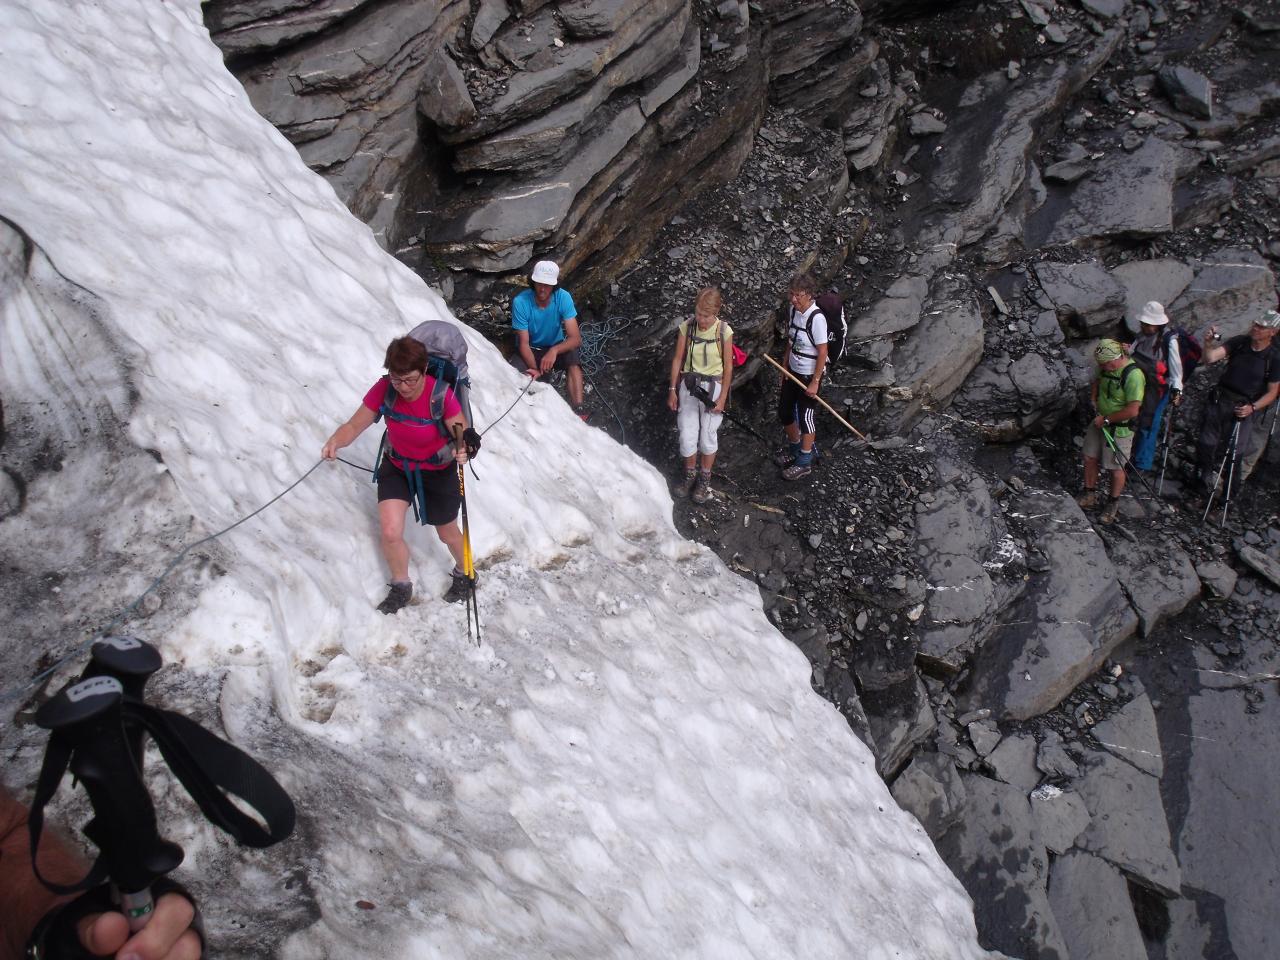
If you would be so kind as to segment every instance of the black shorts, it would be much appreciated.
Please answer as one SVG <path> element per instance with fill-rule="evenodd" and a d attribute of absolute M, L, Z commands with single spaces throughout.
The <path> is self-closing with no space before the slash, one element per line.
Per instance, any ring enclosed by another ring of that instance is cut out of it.
<path fill-rule="evenodd" d="M 421 470 L 425 495 L 426 522 L 433 526 L 445 525 L 456 519 L 461 503 L 456 469 L 450 466 L 442 469 Z M 388 459 L 384 457 L 377 476 L 378 501 L 399 500 L 410 503 L 412 499 L 407 474 Z"/>
<path fill-rule="evenodd" d="M 789 378 L 784 378 L 778 402 L 778 414 L 781 424 L 785 427 L 799 422 L 801 434 L 811 434 L 816 432 L 816 417 L 817 399 L 809 396 L 802 387 Z"/>
<path fill-rule="evenodd" d="M 566 370 L 572 367 L 581 367 L 578 348 L 558 353 L 553 369 Z M 522 373 L 528 369 L 518 350 L 509 359 L 509 364 Z M 540 368 L 541 361 L 549 348 L 539 349 L 531 347 L 536 365 Z"/>

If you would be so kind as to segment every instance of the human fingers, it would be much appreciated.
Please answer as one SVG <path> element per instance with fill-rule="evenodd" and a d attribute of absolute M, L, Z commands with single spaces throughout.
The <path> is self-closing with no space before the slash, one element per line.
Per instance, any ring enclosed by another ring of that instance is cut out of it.
<path fill-rule="evenodd" d="M 135 956 L 140 960 L 198 960 L 201 952 L 200 936 L 191 927 L 194 916 L 194 907 L 186 897 L 176 893 L 167 893 L 158 900 L 151 918 L 147 925 L 120 948 L 119 957 Z"/>
<path fill-rule="evenodd" d="M 86 915 L 77 922 L 77 935 L 81 945 L 92 954 L 107 956 L 112 955 L 123 946 L 129 936 L 128 922 L 122 913 L 115 912 L 108 912 Z"/>

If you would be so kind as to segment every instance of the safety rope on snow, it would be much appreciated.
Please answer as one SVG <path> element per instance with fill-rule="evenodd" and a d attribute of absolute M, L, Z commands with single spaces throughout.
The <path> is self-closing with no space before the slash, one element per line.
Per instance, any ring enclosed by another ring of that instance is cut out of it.
<path fill-rule="evenodd" d="M 222 529 L 184 547 L 176 553 L 160 575 L 153 580 L 135 599 L 118 613 L 99 631 L 89 636 L 66 655 L 28 681 L 14 686 L 0 695 L 0 704 L 32 690 L 72 659 L 81 655 L 97 639 L 110 635 L 110 631 L 134 611 L 143 600 L 164 581 L 191 551 L 226 534 L 266 510 L 303 482 L 324 462 L 323 457 L 307 470 L 296 480 L 261 506 Z"/>
<path fill-rule="evenodd" d="M 140 603 L 165 580 L 189 553 L 203 545 L 219 538 L 266 510 L 306 480 L 325 460 L 321 458 L 297 479 L 261 506 L 222 529 L 184 547 L 176 553 L 161 573 L 130 603 L 120 611 L 102 628 L 89 636 L 64 656 L 29 680 L 14 686 L 0 694 L 0 703 L 5 703 L 34 689 L 71 660 L 81 655 L 98 639 L 110 635 L 110 631 L 136 610 Z M 528 391 L 534 381 L 531 377 L 510 406 L 481 432 L 481 437 L 495 427 L 516 405 Z M 373 469 L 337 456 L 338 461 L 370 474 Z"/>
<path fill-rule="evenodd" d="M 164 581 L 190 552 L 203 545 L 219 538 L 266 510 L 310 477 L 312 473 L 326 461 L 322 457 L 294 481 L 264 504 L 220 530 L 184 547 L 176 553 L 161 573 L 130 603 L 120 611 L 102 628 L 89 636 L 64 656 L 29 680 L 13 686 L 0 694 L 0 704 L 30 692 L 71 660 L 81 655 L 98 639 L 110 635 L 110 631 L 132 613 L 146 597 Z M 504 412 L 481 432 L 482 437 L 495 427 L 518 403 L 535 382 L 530 379 Z M 337 461 L 370 474 L 373 469 L 340 457 L 334 457 Z M 612 335 L 623 327 L 617 327 L 608 334 Z M 476 476 L 473 465 L 472 474 Z"/>

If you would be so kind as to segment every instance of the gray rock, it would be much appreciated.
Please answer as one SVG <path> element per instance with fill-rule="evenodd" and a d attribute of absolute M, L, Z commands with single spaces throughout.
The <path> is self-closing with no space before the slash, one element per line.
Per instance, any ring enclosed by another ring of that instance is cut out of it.
<path fill-rule="evenodd" d="M 891 358 L 896 380 L 895 387 L 885 393 L 885 405 L 874 421 L 874 429 L 881 433 L 899 433 L 922 416 L 926 405 L 944 404 L 959 388 L 981 357 L 983 345 L 982 314 L 974 295 L 959 279 L 941 275 L 921 312 L 922 321 L 894 348 Z"/>
<path fill-rule="evenodd" d="M 1055 310 L 1045 310 L 1037 313 L 1032 323 L 1032 330 L 1035 335 L 1051 344 L 1059 344 L 1063 342 L 1064 335 Z"/>
<path fill-rule="evenodd" d="M 1090 815 L 1084 802 L 1077 793 L 1049 785 L 1044 785 L 1031 792 L 1029 799 L 1039 834 L 1047 849 L 1056 854 L 1060 855 L 1069 851 L 1090 823 Z"/>
<path fill-rule="evenodd" d="M 486 46 L 500 28 L 510 18 L 510 10 L 505 0 L 480 0 L 473 23 L 470 39 L 472 47 L 478 50 Z"/>
<path fill-rule="evenodd" d="M 1045 36 L 1052 42 L 1056 44 L 1064 44 L 1068 42 L 1069 36 L 1065 28 L 1055 23 L 1050 23 L 1044 29 Z"/>
<path fill-rule="evenodd" d="M 1216 227 L 1221 218 L 1230 208 L 1235 198 L 1235 181 L 1228 177 L 1208 177 L 1180 188 L 1176 196 L 1174 223 L 1177 230 L 1185 230 L 1195 226 Z"/>
<path fill-rule="evenodd" d="M 1071 194 L 1069 207 L 1054 223 L 1047 240 L 1049 244 L 1074 243 L 1096 238 L 1117 237 L 1149 237 L 1170 233 L 1173 228 L 1173 195 L 1183 149 L 1152 136 L 1130 155 L 1113 155 L 1099 167 L 1096 175 L 1079 183 Z"/>
<path fill-rule="evenodd" d="M 929 292 L 929 283 L 926 276 L 908 275 L 897 279 L 887 288 L 883 297 L 876 301 L 851 324 L 848 332 L 849 338 L 860 339 L 889 336 L 910 329 L 919 323 L 923 304 Z"/>
<path fill-rule="evenodd" d="M 1139 619 L 1139 631 L 1144 636 L 1150 635 L 1160 623 L 1179 614 L 1200 592 L 1200 581 L 1188 555 L 1175 543 L 1167 541 L 1161 544 L 1146 543 L 1126 544 L 1113 552 L 1112 561 L 1116 566 L 1120 580 Z"/>
<path fill-rule="evenodd" d="M 985 905 L 975 913 L 979 938 L 984 945 L 1027 960 L 1064 960 L 1068 955 L 1047 899 L 1048 856 L 1040 840 L 1027 798 L 1017 788 L 980 776 L 960 773 L 966 790 L 961 820 L 936 842 L 938 851 L 976 903 Z"/>
<path fill-rule="evenodd" d="M 1231 567 L 1224 563 L 1217 561 L 1207 561 L 1201 564 L 1196 565 L 1195 570 L 1205 588 L 1218 598 L 1226 598 L 1231 596 L 1235 589 L 1238 575 Z"/>
<path fill-rule="evenodd" d="M 958 407 L 968 419 L 980 421 L 985 437 L 996 442 L 1008 442 L 1049 430 L 1074 408 L 1076 401 L 1072 370 L 1058 358 L 1047 359 L 1038 353 L 1029 353 L 1010 363 L 999 357 L 988 357 L 971 375 L 958 399 Z M 1057 331 L 1056 342 L 1063 339 L 1054 312 L 1049 312 L 1045 323 Z"/>
<path fill-rule="evenodd" d="M 1065 743 L 1056 731 L 1047 730 L 1039 746 L 1036 757 L 1036 767 L 1047 776 L 1073 779 L 1079 776 L 1080 767 L 1066 750 Z"/>
<path fill-rule="evenodd" d="M 911 115 L 908 122 L 908 132 L 915 137 L 921 137 L 939 134 L 946 131 L 947 125 L 944 121 L 927 112 L 922 112 Z"/>
<path fill-rule="evenodd" d="M 647 115 L 676 93 L 691 74 L 688 62 L 699 63 L 699 48 L 696 29 L 686 34 L 687 18 L 676 16 L 657 30 L 649 43 L 643 44 L 613 61 L 585 91 L 556 104 L 525 121 L 512 124 L 501 130 L 459 145 L 454 154 L 454 166 L 460 170 L 515 170 L 529 178 L 558 161 L 589 149 L 581 144 L 581 138 L 591 135 L 588 122 L 603 103 L 618 89 L 666 70 L 667 76 L 659 86 L 664 99 L 657 99 L 658 90 L 652 91 L 643 99 L 642 110 Z M 446 135 L 446 139 L 473 138 L 474 128 Z M 682 78 L 674 86 L 667 81 L 673 78 Z M 616 144 L 619 152 L 627 141 Z M 681 52 L 672 58 L 672 50 Z"/>
<path fill-rule="evenodd" d="M 1177 109 L 1206 120 L 1213 120 L 1213 90 L 1211 82 L 1203 75 L 1187 67 L 1170 65 L 1162 68 L 1157 75 L 1161 89 Z"/>
<path fill-rule="evenodd" d="M 876 166 L 892 146 L 895 136 L 895 120 L 910 99 L 906 91 L 894 84 L 886 96 L 864 105 L 851 113 L 842 126 L 845 138 L 845 147 L 851 171 L 863 171 Z"/>
<path fill-rule="evenodd" d="M 1169 258 L 1164 259 L 1131 261 L 1112 269 L 1111 274 L 1124 290 L 1126 324 L 1132 332 L 1137 333 L 1138 326 L 1134 318 L 1144 304 L 1151 301 L 1156 301 L 1164 305 L 1172 304 L 1190 285 L 1194 277 L 1194 270 L 1184 262 Z"/>
<path fill-rule="evenodd" d="M 1012 87 L 1006 82 L 988 86 L 976 80 L 961 97 L 981 107 L 969 112 L 976 121 L 964 124 L 954 117 L 947 134 L 946 150 L 937 158 L 937 166 L 928 180 L 930 200 L 936 204 L 939 212 L 924 219 L 917 237 L 922 250 L 939 243 L 966 246 L 985 237 L 1027 175 L 1027 159 L 1037 138 L 1037 129 L 1044 117 L 1055 114 L 1109 59 L 1123 37 L 1123 31 L 1114 28 L 1102 37 L 1082 45 L 1080 58 L 1065 58 L 1024 71 L 1018 84 Z"/>
<path fill-rule="evenodd" d="M 1114 19 L 1124 14 L 1127 6 L 1126 0 L 1080 0 L 1081 7 L 1087 12 L 1104 20 Z"/>
<path fill-rule="evenodd" d="M 927 615 L 921 623 L 919 660 L 950 672 L 958 670 L 974 647 L 981 642 L 984 630 L 991 623 L 1000 600 L 983 561 L 990 556 L 1002 532 L 997 532 L 988 487 L 977 475 L 966 481 L 949 484 L 937 491 L 932 504 L 921 504 L 916 513 L 916 548 L 928 586 Z"/>
<path fill-rule="evenodd" d="M 1033 0 L 1020 0 L 1020 5 L 1033 24 L 1039 27 L 1047 26 L 1051 22 L 1051 18 L 1048 12 L 1041 6 Z"/>
<path fill-rule="evenodd" d="M 1043 178 L 1049 181 L 1065 183 L 1074 183 L 1093 171 L 1092 165 L 1073 161 L 1061 161 L 1051 165 L 1044 170 Z"/>
<path fill-rule="evenodd" d="M 1044 262 L 1035 266 L 1035 273 L 1045 293 L 1055 306 L 1059 320 L 1072 326 L 1083 337 L 1094 337 L 1109 331 L 1121 316 L 1124 309 L 1124 290 L 1096 260 L 1081 263 L 1062 263 Z"/>
<path fill-rule="evenodd" d="M 1049 902 L 1071 957 L 1116 960 L 1147 960 L 1148 952 L 1136 920 L 1127 885 L 1120 873 L 1106 862 L 1088 853 L 1073 851 L 1053 862 L 1048 888 Z"/>
<path fill-rule="evenodd" d="M 979 757 L 987 757 L 996 747 L 1000 743 L 1001 735 L 995 721 L 982 720 L 973 722 L 967 725 L 970 740 Z"/>
<path fill-rule="evenodd" d="M 918 753 L 893 783 L 891 791 L 899 805 L 918 819 L 931 838 L 939 838 L 960 820 L 965 799 L 965 788 L 952 760 L 944 755 L 936 753 Z"/>
<path fill-rule="evenodd" d="M 1229 248 L 1192 263 L 1196 271 L 1195 279 L 1188 289 L 1171 304 L 1165 304 L 1172 316 L 1189 329 L 1198 331 L 1211 324 L 1217 324 L 1224 338 L 1246 332 L 1255 316 L 1275 306 L 1276 278 L 1264 259 L 1251 249 Z"/>
<path fill-rule="evenodd" d="M 916 675 L 912 684 L 904 685 L 909 692 L 897 710 L 890 712 L 877 712 L 869 718 L 880 773 L 886 778 L 890 778 L 907 762 L 916 746 L 932 735 L 938 724 L 923 683 Z M 859 679 L 867 690 L 867 678 L 860 672 Z"/>
<path fill-rule="evenodd" d="M 1112 863 L 1137 882 L 1150 887 L 1165 897 L 1175 897 L 1180 894 L 1181 874 L 1173 852 L 1158 780 L 1129 763 L 1105 753 L 1095 753 L 1085 757 L 1085 771 L 1077 787 L 1091 815 L 1091 823 L 1077 841 L 1079 848 L 1095 853 Z"/>
<path fill-rule="evenodd" d="M 15 515 L 21 510 L 23 503 L 23 497 L 22 492 L 10 474 L 6 471 L 0 471 L 0 521 Z"/>
<path fill-rule="evenodd" d="M 475 120 L 477 113 L 460 70 L 446 50 L 441 48 L 432 55 L 425 68 L 417 102 L 421 113 L 443 129 L 459 129 Z"/>
<path fill-rule="evenodd" d="M 1254 547 L 1245 545 L 1237 551 L 1240 558 L 1244 563 L 1272 583 L 1273 587 L 1280 588 L 1280 561 L 1276 560 Z"/>
<path fill-rule="evenodd" d="M 1098 723 L 1091 731 L 1101 746 L 1111 754 L 1132 764 L 1140 770 L 1156 778 L 1162 777 L 1164 771 L 1163 752 L 1159 740 L 1155 714 L 1148 696 L 1143 692 L 1109 718 Z"/>
<path fill-rule="evenodd" d="M 1000 780 L 1028 793 L 1038 785 L 1042 775 L 1036 766 L 1037 744 L 1034 737 L 1029 734 L 1011 734 L 1003 738 L 999 744 L 986 758 L 986 762 Z"/>
<path fill-rule="evenodd" d="M 1001 610 L 1001 622 L 975 658 L 971 685 L 963 707 L 991 707 L 999 718 L 1025 719 L 1053 708 L 1082 680 L 1097 669 L 1114 648 L 1134 631 L 1138 621 L 1119 587 L 1117 574 L 1096 534 L 1070 495 L 1038 491 L 1009 501 L 1007 511 L 1018 516 L 1047 562 L 1047 571 L 1030 582 L 1021 600 Z"/>

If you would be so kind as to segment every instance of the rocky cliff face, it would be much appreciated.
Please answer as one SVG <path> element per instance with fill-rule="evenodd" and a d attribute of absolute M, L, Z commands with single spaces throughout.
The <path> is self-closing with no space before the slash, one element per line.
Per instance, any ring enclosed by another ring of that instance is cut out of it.
<path fill-rule="evenodd" d="M 813 113 L 840 118 L 876 50 L 860 38 L 862 16 L 853 2 L 661 0 L 388 0 L 213 0 L 205 5 L 207 26 L 259 111 L 283 132 L 390 250 L 428 275 L 453 282 L 461 299 L 479 297 L 497 280 L 518 277 L 535 258 L 553 257 L 573 273 L 578 289 L 595 287 L 625 270 L 678 208 L 707 187 L 731 178 L 742 165 L 770 99 Z"/>

